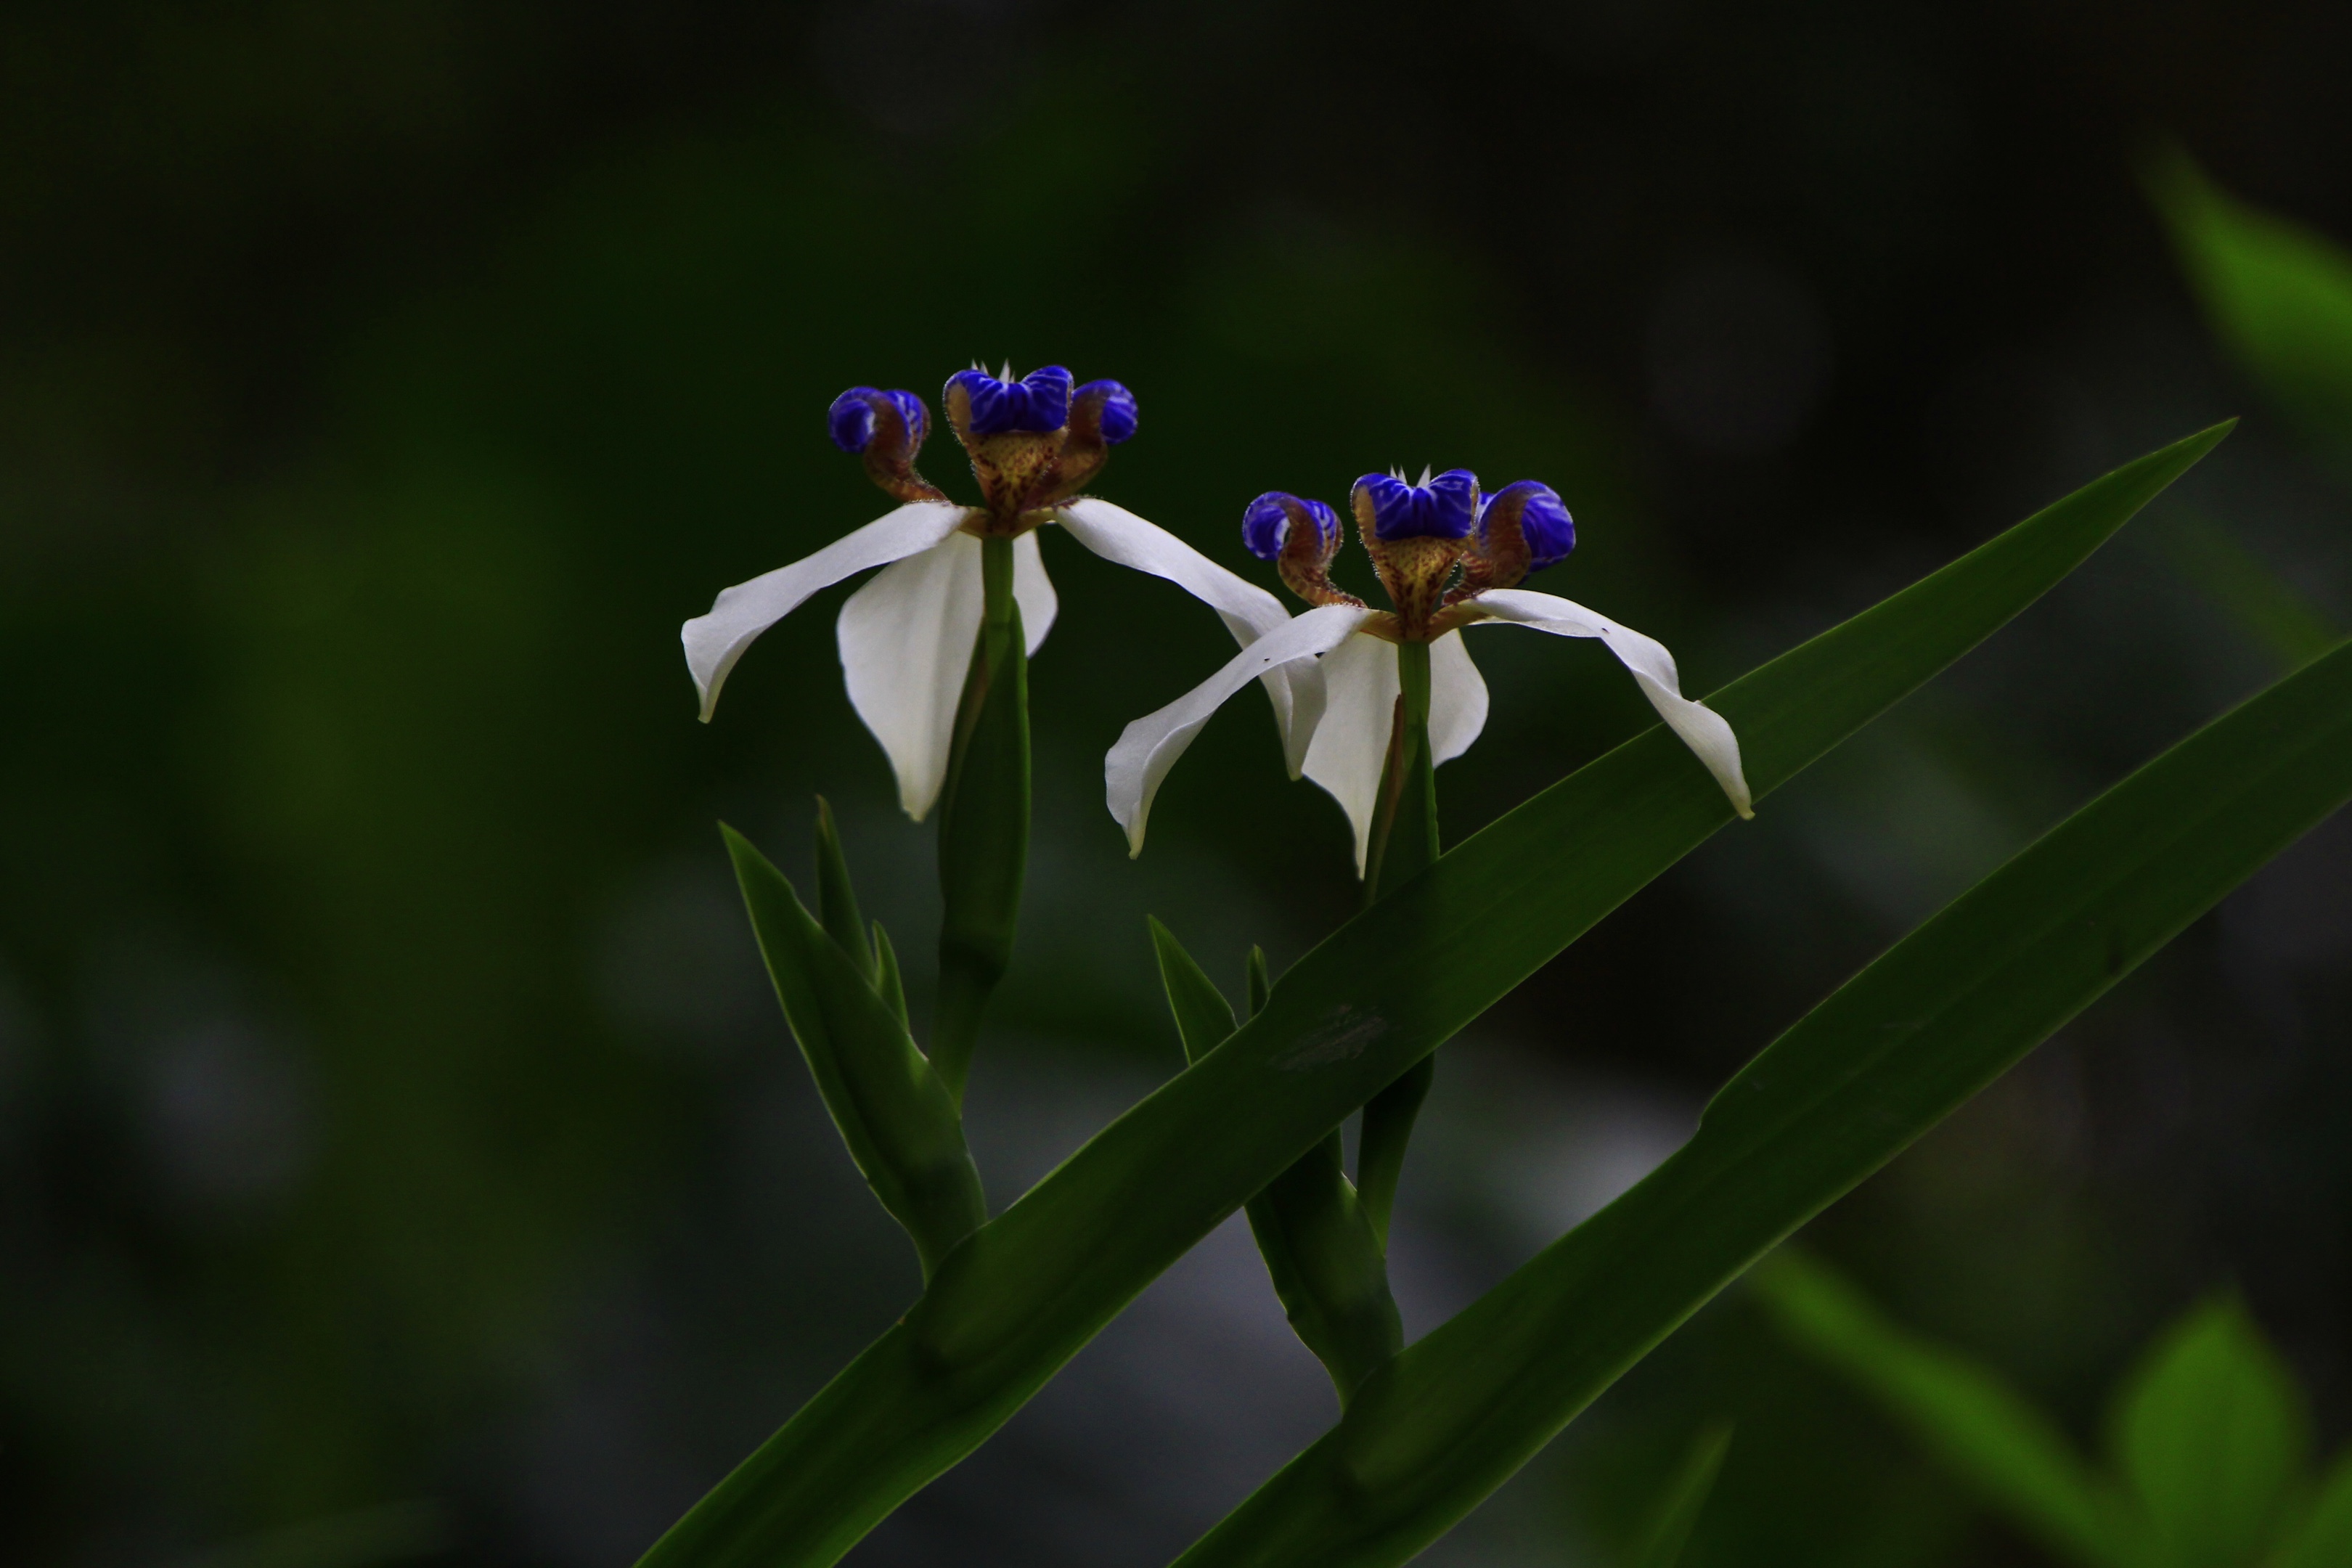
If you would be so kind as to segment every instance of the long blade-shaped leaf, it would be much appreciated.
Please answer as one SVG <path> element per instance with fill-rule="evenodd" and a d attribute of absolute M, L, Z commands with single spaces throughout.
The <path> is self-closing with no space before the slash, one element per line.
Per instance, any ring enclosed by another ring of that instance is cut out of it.
<path fill-rule="evenodd" d="M 2186 157 L 2177 157 L 2156 173 L 2155 189 L 2189 278 L 2201 298 L 2217 333 L 2242 363 L 2306 429 L 2340 453 L 2352 447 L 2352 254 L 2314 231 L 2240 202 L 2210 183 Z"/>
<path fill-rule="evenodd" d="M 1126 1113 L 950 1257 L 920 1301 L 655 1545 L 646 1563 L 813 1568 L 830 1563 L 909 1494 L 977 1447 L 1149 1282 L 1357 1107 L 1493 1004 L 1634 892 L 1733 818 L 1720 789 L 1661 726 L 1637 736 L 1456 846 L 1415 879 L 1342 927 L 1286 974 L 1257 1014 L 1222 1046 Z M 2058 581 L 2228 433 L 2222 425 L 2106 475 L 1927 578 L 1753 672 L 1708 700 L 1738 731 L 1750 786 L 1759 799 L 1979 642 Z"/>
<path fill-rule="evenodd" d="M 1992 1372 L 1891 1321 L 1835 1273 L 1785 1248 L 1756 1274 L 1754 1282 L 1789 1335 L 1870 1392 L 1974 1488 L 2060 1558 L 2096 1568 L 2113 1568 L 2128 1555 L 2115 1522 L 2118 1501 L 2054 1424 Z"/>
<path fill-rule="evenodd" d="M 1608 1385 L 1749 1264 L 1999 1075 L 2280 850 L 2352 797 L 2352 645 L 2347 645 L 2191 737 L 2073 816 L 1864 970 L 1755 1058 L 1708 1105 L 1695 1137 L 1650 1176 L 1399 1358 L 1363 1388 L 1339 1426 L 1287 1466 L 1181 1560 L 1184 1568 L 1293 1564 L 1378 1568 L 1405 1562 L 1474 1508 Z"/>
<path fill-rule="evenodd" d="M 1699 1433 L 1654 1514 L 1633 1568 L 1676 1568 L 1697 1519 L 1712 1491 L 1733 1434 L 1729 1422 L 1719 1422 Z"/>

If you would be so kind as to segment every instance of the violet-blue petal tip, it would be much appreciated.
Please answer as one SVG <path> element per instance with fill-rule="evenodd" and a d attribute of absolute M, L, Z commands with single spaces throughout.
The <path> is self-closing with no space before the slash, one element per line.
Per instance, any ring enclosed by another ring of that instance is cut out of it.
<path fill-rule="evenodd" d="M 910 391 L 890 390 L 881 395 L 896 408 L 906 426 L 911 447 L 919 447 L 928 437 L 929 413 L 921 399 Z"/>
<path fill-rule="evenodd" d="M 862 453 L 872 440 L 876 420 L 873 401 L 881 395 L 872 387 L 854 387 L 839 395 L 830 406 L 827 417 L 828 434 L 839 449 L 853 454 Z"/>
<path fill-rule="evenodd" d="M 1562 499 L 1549 487 L 1535 481 L 1520 481 L 1531 490 L 1520 512 L 1520 528 L 1529 550 L 1529 570 L 1539 570 L 1561 561 L 1572 552 L 1576 542 L 1573 520 Z"/>
<path fill-rule="evenodd" d="M 1103 441 L 1108 445 L 1121 444 L 1132 437 L 1136 430 L 1138 415 L 1136 401 L 1131 393 L 1121 384 L 1109 380 L 1097 380 L 1078 388 L 1074 397 L 1079 401 L 1098 397 L 1100 401 L 1098 426 Z"/>
<path fill-rule="evenodd" d="M 1013 432 L 1048 433 L 1066 425 L 1074 378 L 1064 366 L 1045 366 L 1015 382 L 1006 383 L 978 370 L 961 371 L 950 378 L 949 387 L 964 386 L 971 402 L 971 433 L 982 437 Z"/>
<path fill-rule="evenodd" d="M 1476 521 L 1478 489 L 1475 476 L 1466 469 L 1452 469 L 1433 479 L 1426 486 L 1413 486 L 1391 475 L 1367 474 L 1357 482 L 1356 490 L 1370 500 L 1375 534 L 1383 541 L 1417 537 L 1460 539 L 1469 536 Z"/>
<path fill-rule="evenodd" d="M 1267 492 L 1255 499 L 1245 510 L 1243 524 L 1244 545 L 1255 557 L 1271 562 L 1280 559 L 1288 538 L 1288 530 L 1297 513 L 1302 510 L 1314 530 L 1317 553 L 1328 557 L 1340 542 L 1341 523 L 1336 511 L 1326 503 L 1281 492 Z"/>
<path fill-rule="evenodd" d="M 856 455 L 865 452 L 874 440 L 877 420 L 877 405 L 887 403 L 905 423 L 909 455 L 922 445 L 928 433 L 928 413 L 919 397 L 904 390 L 881 391 L 871 387 L 854 387 L 838 396 L 829 407 L 827 421 L 829 437 L 840 449 Z"/>

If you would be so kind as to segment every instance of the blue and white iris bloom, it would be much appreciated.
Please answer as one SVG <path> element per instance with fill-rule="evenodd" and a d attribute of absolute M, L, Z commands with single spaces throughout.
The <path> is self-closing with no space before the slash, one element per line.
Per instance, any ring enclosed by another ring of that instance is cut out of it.
<path fill-rule="evenodd" d="M 1400 474 L 1364 476 L 1350 497 L 1359 535 L 1394 607 L 1380 611 L 1332 584 L 1328 570 L 1344 540 L 1339 518 L 1329 505 L 1276 491 L 1261 496 L 1244 511 L 1244 541 L 1252 553 L 1276 563 L 1284 583 L 1314 607 L 1257 639 L 1187 696 L 1129 725 L 1106 760 L 1108 805 L 1139 854 L 1154 795 L 1171 766 L 1217 708 L 1244 685 L 1282 671 L 1320 670 L 1320 710 L 1299 712 L 1285 735 L 1289 749 L 1304 746 L 1303 772 L 1340 803 L 1353 826 L 1357 868 L 1361 876 L 1401 689 L 1396 646 L 1412 640 L 1430 645 L 1429 742 L 1433 763 L 1463 754 L 1484 728 L 1489 697 L 1459 633 L 1486 624 L 1521 626 L 1557 636 L 1599 638 L 1626 668 L 1658 713 L 1707 768 L 1742 818 L 1753 816 L 1736 736 L 1721 716 L 1681 694 L 1674 657 L 1658 642 L 1567 599 L 1516 587 L 1528 574 L 1564 560 L 1575 545 L 1574 523 L 1557 492 L 1537 481 L 1520 481 L 1487 496 L 1470 471 L 1456 469 L 1409 485 Z"/>
<path fill-rule="evenodd" d="M 907 814 L 919 821 L 937 801 L 949 764 L 955 719 L 983 614 L 982 539 L 1013 539 L 1014 594 L 1031 655 L 1043 644 L 1058 607 L 1038 546 L 1037 529 L 1053 522 L 1098 556 L 1171 581 L 1212 606 L 1242 646 L 1290 620 L 1276 596 L 1213 562 L 1171 534 L 1108 501 L 1077 494 L 1137 426 L 1136 401 L 1123 385 L 1108 380 L 1076 385 L 1068 370 L 1050 365 L 1015 381 L 1008 366 L 999 377 L 974 367 L 950 378 L 941 401 L 983 495 L 980 508 L 959 505 L 917 473 L 914 460 L 929 432 L 928 410 L 912 393 L 854 387 L 832 405 L 828 429 L 836 446 L 863 458 L 869 478 L 903 505 L 803 559 L 719 593 L 710 613 L 684 624 L 681 639 L 708 722 L 728 674 L 757 637 L 820 590 L 868 568 L 884 568 L 844 603 L 836 626 L 839 654 L 852 705 L 889 757 Z M 1276 669 L 1264 679 L 1285 736 L 1294 728 L 1293 673 Z"/>

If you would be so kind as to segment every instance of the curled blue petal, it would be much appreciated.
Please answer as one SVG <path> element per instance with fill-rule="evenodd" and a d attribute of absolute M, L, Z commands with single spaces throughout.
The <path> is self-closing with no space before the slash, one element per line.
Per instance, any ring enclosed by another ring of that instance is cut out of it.
<path fill-rule="evenodd" d="M 1136 431 L 1138 416 L 1136 399 L 1123 384 L 1112 380 L 1097 380 L 1078 387 L 1073 398 L 1079 405 L 1094 405 L 1097 407 L 1097 421 L 1102 440 L 1108 445 L 1118 445 L 1131 437 Z"/>
<path fill-rule="evenodd" d="M 1452 469 L 1418 487 L 1391 475 L 1367 474 L 1357 482 L 1355 491 L 1361 504 L 1369 501 L 1373 532 L 1383 541 L 1417 537 L 1464 539 L 1473 531 L 1478 513 L 1478 489 L 1476 477 L 1466 469 Z"/>
<path fill-rule="evenodd" d="M 840 449 L 852 454 L 863 453 L 873 438 L 876 418 L 873 402 L 883 395 L 872 387 L 855 387 L 840 395 L 830 406 L 827 417 L 829 437 Z"/>
<path fill-rule="evenodd" d="M 1003 382 L 979 370 L 961 371 L 950 378 L 948 386 L 963 386 L 971 402 L 970 431 L 977 437 L 1012 432 L 1049 433 L 1066 425 L 1074 379 L 1064 366 L 1045 366 L 1015 382 Z"/>
<path fill-rule="evenodd" d="M 1487 500 L 1480 510 L 1481 542 L 1487 542 L 1493 525 L 1514 517 L 1528 554 L 1527 571 L 1541 570 L 1566 558 L 1575 547 L 1575 530 L 1570 513 L 1557 492 L 1540 481 L 1522 480 L 1508 486 Z"/>
<path fill-rule="evenodd" d="M 1340 543 L 1340 521 L 1332 508 L 1323 502 L 1293 496 L 1286 492 L 1267 492 L 1255 499 L 1245 510 L 1243 524 L 1244 547 L 1255 557 L 1271 562 L 1282 558 L 1293 522 L 1303 522 L 1314 531 L 1313 553 L 1318 560 L 1328 560 Z"/>
<path fill-rule="evenodd" d="M 1028 422 L 1013 427 L 1037 432 L 1050 432 L 1066 425 L 1075 378 L 1066 367 L 1056 366 L 1041 367 L 1022 379 L 1020 385 L 1028 399 Z"/>
<path fill-rule="evenodd" d="M 920 398 L 911 392 L 904 390 L 891 390 L 881 394 L 898 411 L 908 432 L 910 447 L 918 448 L 923 445 L 929 434 L 929 416 L 927 408 Z"/>
<path fill-rule="evenodd" d="M 904 390 L 884 391 L 864 386 L 851 388 L 834 400 L 827 416 L 828 434 L 836 446 L 845 452 L 863 455 L 874 442 L 881 412 L 886 407 L 896 412 L 904 427 L 904 449 L 909 457 L 923 445 L 928 434 L 928 413 L 919 398 Z"/>

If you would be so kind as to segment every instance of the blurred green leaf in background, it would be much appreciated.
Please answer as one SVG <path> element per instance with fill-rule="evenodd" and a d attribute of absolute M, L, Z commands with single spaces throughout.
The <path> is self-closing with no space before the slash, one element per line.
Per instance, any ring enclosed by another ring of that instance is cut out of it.
<path fill-rule="evenodd" d="M 1996 1373 L 1892 1322 L 1827 1266 L 1786 1249 L 1756 1274 L 1759 1292 L 1790 1339 L 1855 1382 L 1997 1510 L 2062 1560 L 2094 1568 L 2295 1568 L 2345 1561 L 2352 1504 L 2352 1448 L 2344 1449 L 2322 1477 L 2312 1473 L 2310 1418 L 2301 1390 L 2238 1300 L 2226 1294 L 2194 1307 L 2151 1342 L 2111 1400 L 2107 1469 L 2093 1469 L 2051 1419 L 2011 1391 Z"/>

